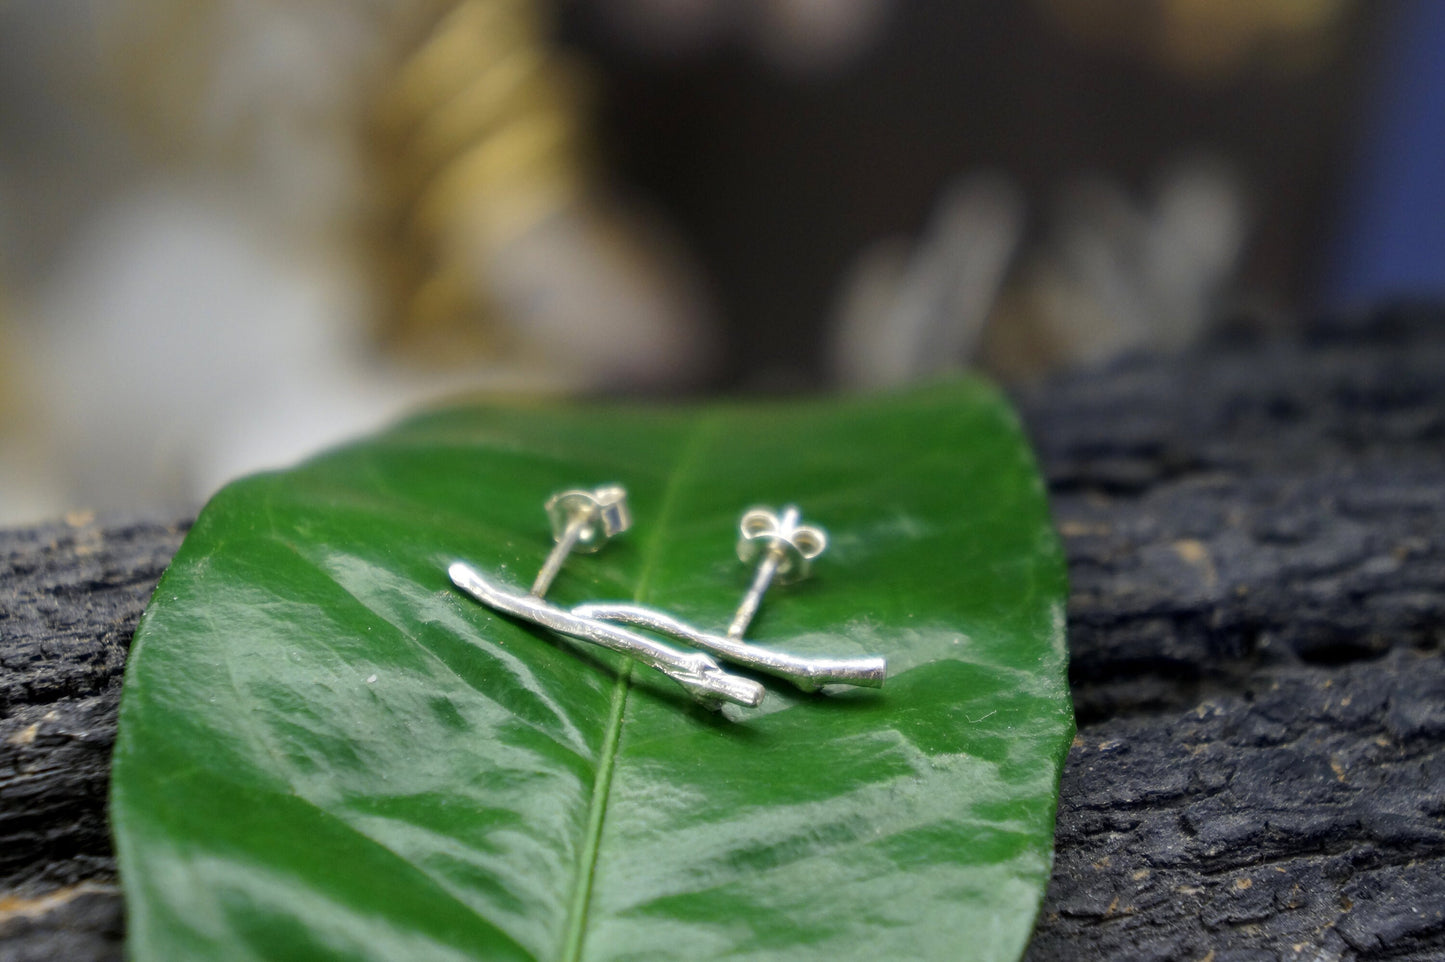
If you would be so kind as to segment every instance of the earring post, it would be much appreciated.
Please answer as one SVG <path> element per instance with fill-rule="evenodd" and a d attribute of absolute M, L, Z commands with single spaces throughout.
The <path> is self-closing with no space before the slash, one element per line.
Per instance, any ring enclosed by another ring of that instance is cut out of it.
<path fill-rule="evenodd" d="M 625 488 L 615 484 L 602 486 L 592 490 L 572 489 L 554 494 L 544 505 L 550 521 L 555 544 L 538 573 L 530 592 L 535 598 L 543 598 L 567 557 L 574 551 L 593 553 L 600 549 L 608 540 L 630 528 L 631 520 Z"/>
<path fill-rule="evenodd" d="M 574 548 L 596 509 L 582 509 L 573 513 L 562 535 L 557 541 L 538 573 L 530 592 L 535 597 L 542 598 L 559 572 L 564 561 Z"/>
<path fill-rule="evenodd" d="M 769 547 L 765 557 L 757 569 L 752 582 L 726 632 L 727 637 L 741 640 L 761 604 L 762 597 L 776 574 L 779 565 L 784 555 L 783 549 L 776 544 Z"/>
<path fill-rule="evenodd" d="M 763 595 L 776 575 L 780 565 L 786 556 L 785 538 L 796 529 L 800 518 L 799 508 L 788 504 L 774 524 L 775 533 L 770 539 L 766 553 L 759 565 L 749 588 L 742 600 L 726 632 L 728 638 L 740 641 L 757 612 Z"/>

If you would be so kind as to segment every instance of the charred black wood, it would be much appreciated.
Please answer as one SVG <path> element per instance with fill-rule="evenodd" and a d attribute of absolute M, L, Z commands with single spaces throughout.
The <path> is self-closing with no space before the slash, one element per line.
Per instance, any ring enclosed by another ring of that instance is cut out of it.
<path fill-rule="evenodd" d="M 1403 310 L 1321 326 L 1306 342 L 1221 342 L 1179 361 L 1139 360 L 1058 380 L 1023 399 L 1069 558 L 1071 677 L 1080 728 L 1063 779 L 1055 868 L 1029 961 L 1078 960 L 1445 960 L 1445 473 L 1445 311 Z"/>

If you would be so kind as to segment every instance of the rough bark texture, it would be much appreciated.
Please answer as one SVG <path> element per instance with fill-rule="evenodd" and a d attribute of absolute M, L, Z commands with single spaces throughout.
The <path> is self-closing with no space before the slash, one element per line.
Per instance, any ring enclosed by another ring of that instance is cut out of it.
<path fill-rule="evenodd" d="M 64 521 L 31 529 L 0 531 L 0 962 L 120 959 L 121 907 L 106 820 L 108 777 L 124 659 L 138 618 L 159 576 L 181 542 L 186 525 L 145 522 L 99 524 L 87 514 L 73 514 Z"/>
<path fill-rule="evenodd" d="M 1337 961 L 1445 959 L 1445 312 L 1414 309 L 1321 326 L 1305 342 L 1219 342 L 1180 360 L 1138 360 L 1057 380 L 1022 400 L 1050 482 L 1071 570 L 1070 633 L 1079 733 L 1064 776 L 1056 867 L 1029 960 Z M 120 672 L 128 639 L 152 586 L 183 534 L 184 525 L 105 524 L 74 518 L 38 529 L 0 533 L 0 959 L 119 959 L 122 919 L 103 816 Z"/>
<path fill-rule="evenodd" d="M 1445 480 L 1445 313 L 1414 310 L 1321 328 L 1307 344 L 1218 344 L 1184 361 L 1133 363 L 1056 382 L 1026 403 L 1069 556 L 1071 673 L 1080 730 L 1063 779 L 1055 871 L 1029 960 L 1205 960 L 1217 962 L 1445 959 Z"/>

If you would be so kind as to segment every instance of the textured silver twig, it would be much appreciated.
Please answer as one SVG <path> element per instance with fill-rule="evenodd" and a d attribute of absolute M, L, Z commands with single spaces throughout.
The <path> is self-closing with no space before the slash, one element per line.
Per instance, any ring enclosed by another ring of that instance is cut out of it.
<path fill-rule="evenodd" d="M 707 633 L 671 616 L 643 606 L 625 603 L 589 603 L 574 607 L 571 613 L 582 617 L 631 625 L 673 637 L 715 654 L 729 662 L 788 680 L 804 691 L 813 691 L 826 684 L 840 684 L 876 688 L 882 687 L 886 676 L 886 660 L 876 656 L 853 658 L 813 658 L 791 655 L 756 646 L 733 637 Z"/>
<path fill-rule="evenodd" d="M 476 600 L 497 611 L 527 620 L 561 634 L 598 645 L 631 657 L 665 674 L 687 690 L 700 703 L 715 709 L 724 701 L 755 708 L 763 699 L 764 687 L 756 681 L 727 673 L 711 658 L 699 652 L 681 652 L 655 640 L 609 623 L 573 613 L 535 596 L 500 586 L 464 562 L 455 562 L 448 569 L 450 578 L 456 586 Z"/>

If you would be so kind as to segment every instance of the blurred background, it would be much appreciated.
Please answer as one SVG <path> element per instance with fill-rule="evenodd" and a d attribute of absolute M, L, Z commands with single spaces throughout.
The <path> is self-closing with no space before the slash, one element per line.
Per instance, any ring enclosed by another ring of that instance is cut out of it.
<path fill-rule="evenodd" d="M 187 513 L 230 476 L 291 461 L 446 395 L 652 395 L 875 389 L 956 369 L 979 369 L 1009 384 L 1138 351 L 1178 351 L 1224 327 L 1286 331 L 1318 312 L 1445 289 L 1445 2 L 1431 0 L 171 0 L 0 0 L 0 524 L 19 524 L 78 510 Z"/>

